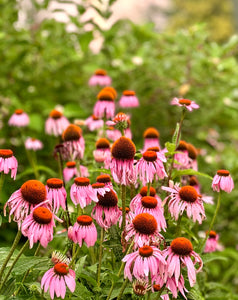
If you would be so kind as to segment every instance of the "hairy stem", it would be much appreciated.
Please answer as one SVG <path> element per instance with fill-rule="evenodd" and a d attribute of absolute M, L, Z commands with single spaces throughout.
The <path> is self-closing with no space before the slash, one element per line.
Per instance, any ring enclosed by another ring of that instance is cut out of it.
<path fill-rule="evenodd" d="M 100 240 L 99 255 L 98 267 L 97 272 L 97 284 L 99 288 L 100 286 L 100 278 L 101 268 L 102 260 L 103 248 L 103 244 L 102 246 L 104 239 L 104 228 L 101 228 L 101 236 Z"/>
<path fill-rule="evenodd" d="M 125 185 L 121 185 L 121 193 L 122 209 L 122 231 L 124 230 L 126 222 L 126 187 Z"/>

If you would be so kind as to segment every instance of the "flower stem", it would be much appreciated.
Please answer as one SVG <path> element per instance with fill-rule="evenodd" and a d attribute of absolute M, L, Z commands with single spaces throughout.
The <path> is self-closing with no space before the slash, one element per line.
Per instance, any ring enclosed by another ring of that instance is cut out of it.
<path fill-rule="evenodd" d="M 121 193 L 122 209 L 122 231 L 124 230 L 126 222 L 126 187 L 125 185 L 121 185 Z"/>
<path fill-rule="evenodd" d="M 1 277 L 2 279 L 3 272 L 7 265 L 11 257 L 19 242 L 22 234 L 21 235 L 21 231 L 18 231 L 15 238 L 11 248 L 9 251 L 9 252 L 0 270 L 0 283 L 1 281 Z"/>
<path fill-rule="evenodd" d="M 99 259 L 98 263 L 97 276 L 97 284 L 99 288 L 100 286 L 100 275 L 101 271 L 102 257 L 103 248 L 102 246 L 104 239 L 104 229 L 102 226 L 101 231 L 100 245 L 99 250 Z"/>
<path fill-rule="evenodd" d="M 176 233 L 176 237 L 179 237 L 181 234 L 181 225 L 182 215 L 179 215 L 179 217 L 177 223 Z"/>
<path fill-rule="evenodd" d="M 73 266 L 74 263 L 79 253 L 80 249 L 79 245 L 78 248 L 76 252 L 74 254 L 70 263 L 69 262 L 69 267 Z"/>
<path fill-rule="evenodd" d="M 165 286 L 163 286 L 158 293 L 155 299 L 153 300 L 159 300 L 162 293 L 165 288 Z"/>
<path fill-rule="evenodd" d="M 117 298 L 117 300 L 120 300 L 127 285 L 129 280 L 128 279 L 127 277 L 123 284 L 119 293 L 119 294 Z"/>
<path fill-rule="evenodd" d="M 23 253 L 25 249 L 29 246 L 29 240 L 27 240 L 20 250 L 18 254 L 14 260 L 5 277 L 2 282 L 0 286 L 0 292 L 4 284 L 7 280 L 13 269 L 18 260 Z"/>
<path fill-rule="evenodd" d="M 2 189 L 4 182 L 5 178 L 4 174 L 5 175 L 3 171 L 0 176 L 0 193 Z"/>
<path fill-rule="evenodd" d="M 147 191 L 147 196 L 151 195 L 150 194 L 150 192 L 151 182 L 148 182 Z"/>

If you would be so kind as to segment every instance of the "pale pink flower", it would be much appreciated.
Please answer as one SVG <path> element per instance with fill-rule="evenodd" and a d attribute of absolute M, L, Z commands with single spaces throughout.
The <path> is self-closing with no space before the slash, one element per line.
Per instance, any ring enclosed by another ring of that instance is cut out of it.
<path fill-rule="evenodd" d="M 97 96 L 97 102 L 95 103 L 93 112 L 96 117 L 98 118 L 102 118 L 106 117 L 108 119 L 113 118 L 115 114 L 115 103 L 114 101 L 115 97 L 113 93 L 111 91 L 103 89 L 104 90 L 101 90 Z"/>
<path fill-rule="evenodd" d="M 234 188 L 234 183 L 232 177 L 230 176 L 230 172 L 227 170 L 218 170 L 216 175 L 214 177 L 212 183 L 212 187 L 214 191 L 220 192 L 220 190 L 222 190 L 228 193 L 230 193 Z"/>
<path fill-rule="evenodd" d="M 18 161 L 17 160 L 13 154 L 13 151 L 9 149 L 0 149 L 0 172 L 4 172 L 2 173 L 7 174 L 11 171 L 11 178 L 13 178 L 15 180 L 17 172 L 18 165 Z"/>
<path fill-rule="evenodd" d="M 106 71 L 102 69 L 99 69 L 95 71 L 94 75 L 90 78 L 88 83 L 90 87 L 91 86 L 97 86 L 95 85 L 104 86 L 111 85 L 111 77 L 108 76 Z"/>
<path fill-rule="evenodd" d="M 160 148 L 159 138 L 160 134 L 158 130 L 157 129 L 153 127 L 150 127 L 146 129 L 143 134 L 144 140 L 144 144 L 142 152 L 144 152 L 149 148 L 154 147 L 158 147 Z"/>
<path fill-rule="evenodd" d="M 35 151 L 40 150 L 43 148 L 43 143 L 39 140 L 34 138 L 30 138 L 30 137 L 26 139 L 25 143 L 25 147 L 26 149 Z"/>
<path fill-rule="evenodd" d="M 64 157 L 62 158 L 67 159 L 82 159 L 84 154 L 85 146 L 85 142 L 83 137 L 81 128 L 76 125 L 72 124 L 71 124 L 63 131 L 62 135 L 63 143 L 65 149 L 62 153 Z"/>
<path fill-rule="evenodd" d="M 176 105 L 181 107 L 185 107 L 187 110 L 192 111 L 194 109 L 198 109 L 199 107 L 199 105 L 194 101 L 193 101 L 186 99 L 173 98 L 171 102 L 171 105 Z"/>
<path fill-rule="evenodd" d="M 123 94 L 119 101 L 119 106 L 123 108 L 132 108 L 137 107 L 139 106 L 139 102 L 135 92 L 131 90 L 127 90 L 123 91 Z"/>
<path fill-rule="evenodd" d="M 48 270 L 43 276 L 41 282 L 41 286 L 42 290 L 44 287 L 44 291 L 45 293 L 49 289 L 51 299 L 54 299 L 56 293 L 56 297 L 60 297 L 63 299 L 65 298 L 66 290 L 66 286 L 68 286 L 69 290 L 73 293 L 75 289 L 76 285 L 75 278 L 75 273 L 74 271 L 70 269 L 68 265 L 64 263 L 56 263 L 54 267 Z"/>
<path fill-rule="evenodd" d="M 84 241 L 87 246 L 87 247 L 94 246 L 94 245 L 97 240 L 97 231 L 91 217 L 86 215 L 79 215 L 76 222 L 70 231 L 69 238 L 73 240 L 74 243 L 78 243 L 81 248 Z"/>
<path fill-rule="evenodd" d="M 188 157 L 189 157 L 188 168 L 192 169 L 196 171 L 198 170 L 197 159 L 198 153 L 197 149 L 192 145 L 193 144 L 187 143 Z"/>
<path fill-rule="evenodd" d="M 202 269 L 203 265 L 202 259 L 200 257 L 197 253 L 193 251 L 193 247 L 191 242 L 187 239 L 183 237 L 180 237 L 173 240 L 170 245 L 164 252 L 164 256 L 166 260 L 167 264 L 165 275 L 165 283 L 167 277 L 175 279 L 176 286 L 178 286 L 181 273 L 181 267 L 186 267 L 187 269 L 188 278 L 191 288 L 196 282 L 196 273 Z M 196 271 L 195 266 L 198 262 L 199 267 Z"/>
<path fill-rule="evenodd" d="M 96 143 L 96 150 L 93 151 L 94 158 L 96 162 L 104 162 L 105 166 L 105 168 L 109 168 L 110 163 L 111 159 L 111 157 L 110 142 L 105 138 L 100 138 Z"/>
<path fill-rule="evenodd" d="M 82 177 L 88 177 L 89 175 L 87 167 L 80 165 L 80 173 L 79 175 L 79 173 L 76 166 L 76 162 L 72 161 L 73 162 L 68 162 L 67 161 L 66 166 L 63 170 L 63 174 L 65 182 L 71 181 L 70 180 L 74 177 L 79 177 L 80 175 L 81 174 Z"/>
<path fill-rule="evenodd" d="M 104 183 L 105 185 L 105 187 L 107 187 L 111 189 L 112 190 L 113 190 L 113 186 L 112 184 L 110 175 L 106 174 L 102 174 L 100 175 L 96 178 L 96 182 L 99 183 Z"/>
<path fill-rule="evenodd" d="M 215 231 L 210 231 L 210 234 L 209 232 L 208 238 L 206 242 L 204 252 L 207 253 L 218 251 L 220 250 L 220 248 L 218 244 L 219 236 Z"/>
<path fill-rule="evenodd" d="M 164 205 L 169 199 L 168 209 L 171 215 L 177 221 L 180 214 L 181 216 L 186 210 L 188 218 L 192 218 L 194 222 L 198 221 L 200 225 L 206 217 L 204 208 L 203 203 L 206 200 L 202 196 L 198 194 L 195 188 L 191 186 L 185 186 L 181 187 L 177 184 L 170 183 L 171 187 L 162 187 L 162 189 L 166 191 L 172 193 L 167 196 L 163 202 Z"/>
<path fill-rule="evenodd" d="M 134 215 L 130 210 L 128 207 L 125 207 L 126 214 L 125 225 L 127 225 L 131 223 L 134 217 Z M 121 229 L 123 219 L 122 208 L 123 207 L 118 208 L 120 209 L 120 217 L 118 221 L 119 222 L 119 226 Z"/>
<path fill-rule="evenodd" d="M 177 146 L 176 152 L 174 156 L 174 168 L 178 169 L 179 170 L 188 169 L 190 165 L 189 162 L 190 161 L 189 158 L 187 144 L 185 141 L 181 140 L 180 141 L 178 147 Z"/>
<path fill-rule="evenodd" d="M 47 198 L 52 206 L 53 210 L 53 212 L 57 213 L 61 205 L 64 211 L 66 208 L 66 198 L 67 196 L 66 191 L 63 185 L 63 181 L 61 179 L 55 178 L 51 178 L 47 180 L 46 191 L 47 189 Z"/>
<path fill-rule="evenodd" d="M 67 128 L 70 123 L 66 117 L 64 116 L 63 116 L 62 112 L 59 111 L 54 109 L 55 110 L 52 110 L 45 124 L 45 130 L 46 134 L 50 135 L 59 136 L 63 133 L 63 131 Z"/>
<path fill-rule="evenodd" d="M 29 116 L 21 109 L 17 109 L 13 115 L 10 118 L 8 122 L 8 125 L 11 126 L 21 127 L 25 127 L 29 125 Z"/>
<path fill-rule="evenodd" d="M 91 116 L 85 120 L 85 125 L 87 126 L 90 131 L 94 131 L 99 129 L 103 127 L 104 123 L 104 121 L 103 120 L 96 117 L 96 116 L 93 115 Z"/>

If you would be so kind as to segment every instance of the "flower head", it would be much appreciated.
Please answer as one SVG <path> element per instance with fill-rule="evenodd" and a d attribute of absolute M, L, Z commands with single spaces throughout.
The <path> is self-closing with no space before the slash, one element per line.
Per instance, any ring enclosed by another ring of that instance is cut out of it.
<path fill-rule="evenodd" d="M 113 189 L 113 185 L 112 184 L 110 175 L 106 174 L 101 174 L 103 175 L 99 175 L 96 179 L 96 182 L 99 183 L 104 183 L 105 185 L 105 187 L 110 187 L 108 188 Z"/>
<path fill-rule="evenodd" d="M 35 151 L 40 150 L 43 148 L 43 143 L 39 140 L 34 138 L 30 138 L 30 137 L 26 139 L 25 143 L 25 147 L 26 149 Z"/>
<path fill-rule="evenodd" d="M 137 97 L 135 91 L 129 90 L 125 90 L 124 92 L 123 90 L 123 94 L 119 101 L 119 103 L 120 107 L 125 108 L 130 108 L 137 107 L 139 106 L 139 102 Z"/>
<path fill-rule="evenodd" d="M 24 127 L 28 126 L 29 122 L 29 116 L 21 109 L 16 109 L 14 113 L 10 118 L 8 122 L 8 125 L 11 126 L 20 127 Z"/>
<path fill-rule="evenodd" d="M 97 98 L 98 99 L 94 107 L 94 115 L 99 118 L 103 118 L 105 116 L 107 119 L 112 118 L 114 117 L 115 111 L 115 105 L 114 101 L 115 97 L 113 93 L 111 91 L 103 89 L 98 93 Z"/>
<path fill-rule="evenodd" d="M 10 171 L 11 169 L 11 178 L 14 178 L 15 181 L 18 165 L 18 164 L 17 160 L 13 154 L 13 151 L 9 149 L 0 149 L 0 172 L 4 172 L 4 174 L 8 174 Z"/>
<path fill-rule="evenodd" d="M 205 253 L 214 252 L 218 250 L 220 250 L 220 248 L 218 244 L 219 236 L 215 231 L 210 231 L 208 237 L 207 241 L 206 242 L 204 251 Z"/>
<path fill-rule="evenodd" d="M 62 136 L 62 138 L 64 142 L 64 147 L 65 151 L 63 153 L 65 157 L 64 156 L 65 159 L 70 158 L 76 159 L 77 158 L 81 159 L 83 157 L 85 148 L 85 143 L 84 139 L 82 135 L 82 131 L 80 127 L 76 125 L 72 124 L 71 124 L 63 131 Z"/>
<path fill-rule="evenodd" d="M 74 177 L 79 177 L 80 175 L 78 169 L 77 171 L 76 162 L 74 161 L 70 161 L 66 163 L 66 166 L 63 171 L 64 180 L 67 182 L 69 181 Z M 80 165 L 80 172 L 82 177 L 88 177 L 89 175 L 87 167 Z"/>
<path fill-rule="evenodd" d="M 106 86 L 111 84 L 111 78 L 108 76 L 106 71 L 102 69 L 97 69 L 94 73 L 94 75 L 90 78 L 88 83 L 90 87 L 91 86 L 95 86 L 97 85 L 102 86 Z"/>
<path fill-rule="evenodd" d="M 130 205 L 130 209 L 134 212 L 136 208 L 139 204 L 141 201 L 142 197 L 143 197 L 147 196 L 148 187 L 146 186 L 145 186 L 141 188 L 139 193 L 131 200 Z M 163 209 L 161 205 L 163 203 L 158 195 L 156 195 L 156 190 L 152 187 L 150 187 L 150 192 L 148 196 L 155 197 L 156 198 L 158 203 L 161 207 L 161 209 Z"/>
<path fill-rule="evenodd" d="M 232 177 L 230 176 L 230 172 L 227 170 L 218 170 L 216 175 L 214 177 L 212 183 L 212 187 L 214 191 L 220 192 L 220 190 L 222 190 L 228 193 L 229 193 L 233 190 L 234 186 L 234 183 Z"/>
<path fill-rule="evenodd" d="M 194 101 L 188 100 L 190 99 L 185 99 L 173 98 L 172 102 L 171 100 L 171 105 L 175 105 L 179 106 L 184 107 L 188 110 L 191 111 L 194 109 L 198 109 L 199 107 L 199 105 Z"/>
<path fill-rule="evenodd" d="M 46 191 L 47 189 L 47 197 L 50 201 L 51 204 L 53 208 L 53 212 L 55 212 L 57 213 L 61 205 L 64 211 L 66 208 L 65 204 L 66 202 L 66 191 L 63 185 L 63 181 L 61 179 L 55 178 L 51 178 L 47 180 Z"/>
<path fill-rule="evenodd" d="M 96 117 L 96 116 L 93 115 L 91 116 L 85 120 L 85 124 L 88 128 L 90 131 L 94 131 L 103 127 L 104 122 L 103 120 Z"/>
<path fill-rule="evenodd" d="M 110 163 L 111 158 L 110 143 L 106 138 L 100 138 L 96 143 L 96 150 L 93 151 L 94 158 L 96 162 L 104 162 L 105 164 L 105 168 L 108 168 Z"/>
<path fill-rule="evenodd" d="M 63 115 L 63 113 L 58 110 L 55 109 L 51 111 L 49 116 L 45 124 L 45 132 L 49 135 L 60 136 L 70 123 L 67 118 Z"/>
<path fill-rule="evenodd" d="M 146 129 L 143 134 L 144 140 L 144 144 L 142 152 L 145 152 L 148 148 L 153 147 L 158 147 L 160 148 L 159 138 L 160 134 L 158 130 L 157 129 L 153 127 L 150 127 Z"/>

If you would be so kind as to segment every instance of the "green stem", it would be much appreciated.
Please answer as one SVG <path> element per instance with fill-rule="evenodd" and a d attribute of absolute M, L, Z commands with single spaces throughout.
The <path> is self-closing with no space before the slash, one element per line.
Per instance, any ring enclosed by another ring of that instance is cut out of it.
<path fill-rule="evenodd" d="M 179 237 L 181 234 L 181 225 L 182 215 L 179 215 L 179 217 L 177 223 L 176 233 L 176 237 Z"/>
<path fill-rule="evenodd" d="M 89 247 L 88 249 L 89 251 L 89 253 L 91 260 L 93 266 L 96 262 L 96 256 L 95 258 L 94 248 L 93 247 Z"/>
<path fill-rule="evenodd" d="M 0 176 L 0 193 L 2 189 L 4 182 L 5 178 L 4 174 L 5 175 L 3 171 Z"/>
<path fill-rule="evenodd" d="M 121 193 L 122 209 L 122 231 L 124 230 L 126 222 L 126 187 L 125 185 L 121 185 Z"/>
<path fill-rule="evenodd" d="M 80 160 L 76 160 L 76 166 L 79 176 L 80 177 L 81 177 L 81 173 L 80 164 Z"/>
<path fill-rule="evenodd" d="M 127 277 L 123 284 L 119 293 L 119 294 L 117 298 L 117 300 L 120 300 L 127 285 L 129 280 L 128 279 Z"/>
<path fill-rule="evenodd" d="M 0 292 L 4 284 L 7 280 L 13 269 L 18 260 L 23 253 L 26 248 L 27 248 L 29 244 L 29 240 L 27 240 L 20 250 L 18 254 L 12 264 L 7 273 L 0 286 Z"/>
<path fill-rule="evenodd" d="M 69 263 L 69 267 L 73 266 L 74 263 L 80 251 L 80 247 L 78 247 L 77 251 L 75 253 L 72 258 L 71 262 Z"/>
<path fill-rule="evenodd" d="M 101 238 L 100 240 L 99 255 L 98 267 L 97 272 L 97 284 L 99 288 L 100 286 L 100 275 L 101 271 L 102 257 L 103 249 L 102 245 L 104 240 L 104 228 L 101 228 Z"/>
<path fill-rule="evenodd" d="M 150 192 L 151 182 L 148 182 L 147 189 L 147 196 L 150 196 Z"/>
<path fill-rule="evenodd" d="M 13 243 L 11 249 L 10 249 L 8 254 L 4 261 L 2 266 L 0 270 L 0 283 L 1 281 L 1 277 L 2 279 L 3 272 L 7 265 L 11 257 L 19 242 L 22 234 L 21 235 L 21 231 L 18 231 L 15 238 Z"/>
<path fill-rule="evenodd" d="M 165 286 L 163 286 L 158 293 L 155 299 L 153 300 L 159 300 L 162 293 L 165 288 Z"/>
<path fill-rule="evenodd" d="M 132 184 L 131 183 L 130 190 L 130 197 L 132 200 L 135 196 L 135 186 Z"/>

